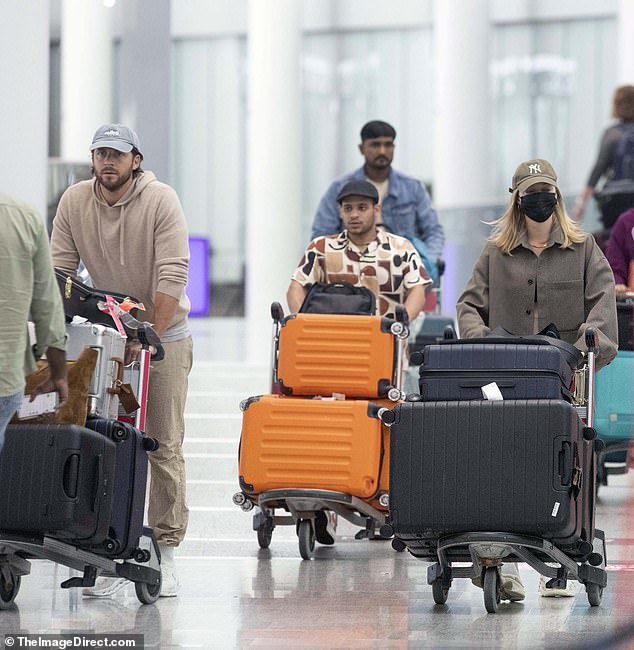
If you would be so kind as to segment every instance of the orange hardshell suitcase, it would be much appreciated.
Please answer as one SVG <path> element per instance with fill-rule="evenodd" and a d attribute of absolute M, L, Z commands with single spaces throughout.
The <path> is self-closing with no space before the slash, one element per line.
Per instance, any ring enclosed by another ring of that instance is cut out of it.
<path fill-rule="evenodd" d="M 318 489 L 340 492 L 368 500 L 378 496 L 379 486 L 387 483 L 388 477 L 381 481 L 381 470 L 384 451 L 384 427 L 375 414 L 381 406 L 391 407 L 394 403 L 385 401 L 375 403 L 364 400 L 327 400 L 296 398 L 273 395 L 265 395 L 247 399 L 242 403 L 243 416 L 239 458 L 239 483 L 244 494 L 255 495 L 272 489 L 295 488 Z"/>
<path fill-rule="evenodd" d="M 282 393 L 289 395 L 317 395 L 328 396 L 338 392 L 348 397 L 375 398 L 388 396 L 399 400 L 403 368 L 403 353 L 408 331 L 404 323 L 377 316 L 315 314 L 295 314 L 287 317 L 280 321 L 277 360 L 277 377 Z"/>

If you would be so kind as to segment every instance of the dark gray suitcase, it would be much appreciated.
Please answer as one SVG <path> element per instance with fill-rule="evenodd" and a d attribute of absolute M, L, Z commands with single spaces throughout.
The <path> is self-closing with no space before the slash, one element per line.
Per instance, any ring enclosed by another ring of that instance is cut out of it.
<path fill-rule="evenodd" d="M 498 385 L 504 399 L 562 399 L 571 400 L 572 369 L 557 347 L 544 344 L 497 342 L 472 342 L 460 340 L 424 347 L 419 375 L 419 390 L 424 401 L 465 400 L 483 400 L 482 386 L 494 382 Z"/>
<path fill-rule="evenodd" d="M 114 474 L 115 483 L 114 488 L 112 513 L 107 537 L 100 545 L 90 548 L 91 551 L 113 557 L 126 559 L 133 556 L 143 531 L 143 524 L 148 464 L 147 452 L 158 448 L 157 441 L 144 435 L 142 431 L 127 423 L 112 419 L 89 418 L 85 426 L 114 441 L 116 449 L 116 462 Z"/>
<path fill-rule="evenodd" d="M 510 401 L 405 402 L 394 407 L 395 421 L 390 431 L 390 518 L 395 534 L 408 543 L 439 538 L 444 535 L 463 532 L 504 532 L 547 538 L 572 556 L 584 546 L 580 542 L 591 542 L 594 535 L 594 507 L 595 455 L 593 443 L 583 439 L 583 426 L 573 406 L 562 400 L 518 400 Z"/>
<path fill-rule="evenodd" d="M 4 446 L 0 455 L 0 474 L 3 488 L 0 492 L 0 531 L 29 532 L 69 540 L 98 544 L 106 537 L 111 516 L 115 459 L 115 446 L 111 441 L 83 427 L 64 424 L 45 424 L 35 425 L 21 424 L 7 426 Z"/>

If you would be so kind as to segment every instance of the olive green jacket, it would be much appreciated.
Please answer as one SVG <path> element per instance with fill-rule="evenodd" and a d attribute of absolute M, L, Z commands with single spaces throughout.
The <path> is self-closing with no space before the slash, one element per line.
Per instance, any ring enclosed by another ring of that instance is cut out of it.
<path fill-rule="evenodd" d="M 598 334 L 599 350 L 596 369 L 606 365 L 617 355 L 618 337 L 614 276 L 608 262 L 591 235 L 587 235 L 584 242 L 562 249 L 563 236 L 559 227 L 554 227 L 548 244 L 539 257 L 535 255 L 525 238 L 510 254 L 504 254 L 491 241 L 487 243 L 475 265 L 472 276 L 457 303 L 457 311 L 460 336 L 464 338 L 482 337 L 499 325 L 516 335 L 531 335 L 553 322 L 558 328 L 562 339 L 581 349 L 586 350 L 584 335 L 587 327 L 593 327 Z M 537 307 L 537 324 L 534 312 Z"/>

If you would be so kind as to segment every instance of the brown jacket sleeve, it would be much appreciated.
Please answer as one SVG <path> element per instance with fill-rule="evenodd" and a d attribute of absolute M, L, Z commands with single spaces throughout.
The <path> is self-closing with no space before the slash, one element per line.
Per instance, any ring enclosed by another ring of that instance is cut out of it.
<path fill-rule="evenodd" d="M 487 244 L 481 253 L 474 267 L 472 275 L 456 306 L 457 311 L 459 334 L 461 338 L 475 338 L 485 336 L 491 330 L 488 326 L 489 318 L 489 244 Z"/>
<path fill-rule="evenodd" d="M 582 350 L 586 350 L 585 339 L 585 332 L 590 327 L 595 329 L 598 339 L 599 351 L 596 364 L 597 370 L 605 366 L 615 358 L 618 350 L 618 332 L 614 276 L 607 260 L 592 237 L 588 237 L 585 243 L 585 303 L 584 308 L 586 319 L 579 329 L 578 336 L 575 346 Z"/>

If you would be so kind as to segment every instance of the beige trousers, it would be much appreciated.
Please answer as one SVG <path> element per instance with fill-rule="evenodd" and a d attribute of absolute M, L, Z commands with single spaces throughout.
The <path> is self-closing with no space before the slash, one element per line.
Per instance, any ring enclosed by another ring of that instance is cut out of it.
<path fill-rule="evenodd" d="M 159 362 L 152 361 L 149 380 L 146 422 L 146 434 L 159 440 L 160 448 L 149 454 L 151 479 L 149 495 L 148 522 L 153 529 L 158 542 L 170 546 L 178 546 L 183 539 L 187 528 L 189 512 L 186 503 L 186 487 L 185 464 L 182 446 L 185 432 L 184 414 L 188 383 L 188 375 L 192 367 L 193 353 L 192 337 L 164 344 L 165 358 Z"/>

